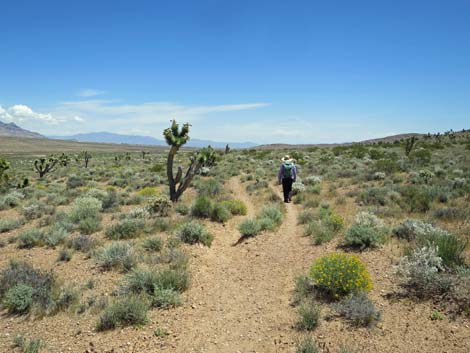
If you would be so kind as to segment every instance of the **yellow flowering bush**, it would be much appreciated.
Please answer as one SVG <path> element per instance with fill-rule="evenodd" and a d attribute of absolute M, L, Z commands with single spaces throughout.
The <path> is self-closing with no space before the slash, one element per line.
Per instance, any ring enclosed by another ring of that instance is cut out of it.
<path fill-rule="evenodd" d="M 372 283 L 369 272 L 357 256 L 353 255 L 338 253 L 333 253 L 321 257 L 314 262 L 310 270 L 310 276 L 313 280 L 315 284 L 319 289 L 323 290 L 333 297 L 338 298 L 354 292 L 368 291 L 372 289 Z"/>

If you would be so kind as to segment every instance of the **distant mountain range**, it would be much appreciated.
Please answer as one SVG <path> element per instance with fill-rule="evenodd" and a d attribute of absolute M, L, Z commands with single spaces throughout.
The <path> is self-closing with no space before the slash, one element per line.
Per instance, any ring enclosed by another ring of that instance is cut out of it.
<path fill-rule="evenodd" d="M 148 136 L 134 135 L 126 135 L 107 132 L 96 132 L 92 133 L 83 133 L 67 136 L 48 136 L 49 139 L 70 140 L 81 142 L 110 143 L 123 144 L 142 145 L 165 146 L 167 145 L 165 141 Z M 184 147 L 190 147 L 201 148 L 209 145 L 215 148 L 224 148 L 228 144 L 230 148 L 239 149 L 256 147 L 257 143 L 247 142 L 238 143 L 236 142 L 222 142 L 207 140 L 191 139 Z"/>
<path fill-rule="evenodd" d="M 45 137 L 37 133 L 33 132 L 23 129 L 14 123 L 4 123 L 0 120 L 0 136 L 18 137 L 29 138 L 45 138 Z"/>

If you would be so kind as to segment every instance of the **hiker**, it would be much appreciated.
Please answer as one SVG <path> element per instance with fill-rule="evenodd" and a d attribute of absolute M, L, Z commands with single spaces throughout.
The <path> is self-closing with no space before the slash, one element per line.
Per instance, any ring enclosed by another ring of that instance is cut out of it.
<path fill-rule="evenodd" d="M 296 167 L 293 159 L 291 159 L 289 155 L 286 155 L 281 159 L 282 163 L 279 170 L 278 176 L 279 184 L 282 183 L 284 199 L 284 203 L 289 203 L 291 200 L 292 183 L 296 181 L 297 173 Z"/>

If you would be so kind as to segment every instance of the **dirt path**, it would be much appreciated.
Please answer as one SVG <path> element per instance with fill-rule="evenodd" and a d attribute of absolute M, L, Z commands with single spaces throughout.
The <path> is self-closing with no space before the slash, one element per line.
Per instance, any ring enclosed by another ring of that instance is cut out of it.
<path fill-rule="evenodd" d="M 218 233 L 211 249 L 204 251 L 197 257 L 192 287 L 187 294 L 187 305 L 179 309 L 178 318 L 172 325 L 172 332 L 176 336 L 168 350 L 178 352 L 281 352 L 292 351 L 296 331 L 292 327 L 295 321 L 295 311 L 290 305 L 290 301 L 295 277 L 306 270 L 302 265 L 305 261 L 298 260 L 313 257 L 312 248 L 308 245 L 309 239 L 302 236 L 302 229 L 296 225 L 297 212 L 296 205 L 288 204 L 284 221 L 277 233 L 264 233 L 237 246 L 231 246 L 239 237 L 237 226 L 243 218 L 238 217 L 230 221 L 225 227 L 225 232 Z M 238 179 L 233 179 L 228 182 L 228 187 L 236 197 L 244 201 L 248 208 L 248 217 L 254 216 L 257 210 Z"/>

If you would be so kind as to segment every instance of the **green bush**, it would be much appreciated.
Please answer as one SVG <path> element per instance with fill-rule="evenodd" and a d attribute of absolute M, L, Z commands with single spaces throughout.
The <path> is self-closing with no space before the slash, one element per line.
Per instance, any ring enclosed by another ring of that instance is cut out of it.
<path fill-rule="evenodd" d="M 353 224 L 347 231 L 345 235 L 345 245 L 350 247 L 362 249 L 369 248 L 375 248 L 381 245 L 384 241 L 384 232 L 374 228 L 370 227 Z"/>
<path fill-rule="evenodd" d="M 28 285 L 24 284 L 19 284 L 7 290 L 3 303 L 4 307 L 12 314 L 23 314 L 29 312 L 33 302 L 34 289 Z"/>
<path fill-rule="evenodd" d="M 348 320 L 353 324 L 357 326 L 372 326 L 379 320 L 381 315 L 379 311 L 377 311 L 374 304 L 368 297 L 366 293 L 362 292 L 360 293 L 354 294 L 338 303 L 334 307 L 338 314 Z"/>
<path fill-rule="evenodd" d="M 44 234 L 41 230 L 33 228 L 21 232 L 17 238 L 18 242 L 18 248 L 24 249 L 25 248 L 27 249 L 42 245 L 44 236 Z"/>
<path fill-rule="evenodd" d="M 99 213 L 102 209 L 102 202 L 96 198 L 90 197 L 78 197 L 74 202 L 69 213 L 70 220 L 74 223 L 78 223 L 83 220 L 87 218 L 99 218 Z"/>
<path fill-rule="evenodd" d="M 11 261 L 8 267 L 3 270 L 0 274 L 0 301 L 4 300 L 7 293 L 12 289 L 14 294 L 15 292 L 14 288 L 21 285 L 27 286 L 33 289 L 32 295 L 33 303 L 38 305 L 42 309 L 48 309 L 52 304 L 54 299 L 53 294 L 57 286 L 54 276 L 50 273 L 35 269 L 30 265 L 24 262 L 19 262 Z"/>
<path fill-rule="evenodd" d="M 194 221 L 190 221 L 181 225 L 176 231 L 176 236 L 184 242 L 189 244 L 202 243 L 203 245 L 210 246 L 213 240 L 213 236 L 204 228 L 204 226 Z"/>
<path fill-rule="evenodd" d="M 24 336 L 20 335 L 16 335 L 18 336 L 15 336 L 13 342 L 14 347 L 15 347 L 20 349 L 22 353 L 38 353 L 43 346 L 43 342 L 39 339 L 34 339 L 32 338 L 28 340 Z"/>
<path fill-rule="evenodd" d="M 231 213 L 233 215 L 246 215 L 247 213 L 247 209 L 246 205 L 240 200 L 233 199 L 229 200 L 222 201 L 222 205 L 226 207 Z"/>
<path fill-rule="evenodd" d="M 143 248 L 148 251 L 153 251 L 158 252 L 162 250 L 163 246 L 163 241 L 161 238 L 157 237 L 152 237 L 145 239 L 142 245 Z"/>
<path fill-rule="evenodd" d="M 297 344 L 296 353 L 319 353 L 320 351 L 317 345 L 314 340 L 311 336 L 306 336 L 299 340 Z"/>
<path fill-rule="evenodd" d="M 125 219 L 120 222 L 112 225 L 107 229 L 105 233 L 108 238 L 114 240 L 130 239 L 138 237 L 142 232 L 146 222 L 142 219 Z"/>
<path fill-rule="evenodd" d="M 268 218 L 272 220 L 276 226 L 280 225 L 282 223 L 283 215 L 279 208 L 275 206 L 264 206 L 258 216 L 259 219 L 266 218 Z"/>
<path fill-rule="evenodd" d="M 256 220 L 248 219 L 246 220 L 245 220 L 239 224 L 238 229 L 242 236 L 253 236 L 257 235 L 261 231 L 261 227 L 258 221 Z"/>
<path fill-rule="evenodd" d="M 303 302 L 300 306 L 298 312 L 299 316 L 299 320 L 297 325 L 299 329 L 304 330 L 311 330 L 315 329 L 318 325 L 320 320 L 320 306 L 311 299 Z"/>
<path fill-rule="evenodd" d="M 67 240 L 66 245 L 74 250 L 79 251 L 86 253 L 93 249 L 96 245 L 96 241 L 91 237 L 89 235 L 85 235 L 79 234 L 81 235 L 74 236 L 74 237 Z"/>
<path fill-rule="evenodd" d="M 299 215 L 297 221 L 298 219 L 298 224 L 306 224 L 316 219 L 317 218 L 316 214 L 313 210 L 309 209 L 304 209 Z"/>
<path fill-rule="evenodd" d="M 372 287 L 372 282 L 369 273 L 358 257 L 353 255 L 338 253 L 333 253 L 318 258 L 313 264 L 310 270 L 310 276 L 318 288 L 326 294 L 333 298 L 338 298 L 353 293 L 363 291 L 369 291 Z"/>
<path fill-rule="evenodd" d="M 103 331 L 121 327 L 137 325 L 144 325 L 147 321 L 147 312 L 149 308 L 148 303 L 140 298 L 133 296 L 119 299 L 105 308 L 104 312 L 100 316 L 96 328 L 99 331 Z"/>
<path fill-rule="evenodd" d="M 211 200 L 208 197 L 204 196 L 200 196 L 198 197 L 197 197 L 192 207 L 192 208 L 191 212 L 192 216 L 199 218 L 209 218 L 212 210 L 213 205 Z"/>
<path fill-rule="evenodd" d="M 204 181 L 202 179 L 200 182 L 196 184 L 196 188 L 199 194 L 199 195 L 204 196 L 214 197 L 222 193 L 223 187 L 221 183 L 214 179 L 209 179 Z"/>
<path fill-rule="evenodd" d="M 101 220 L 98 218 L 85 218 L 81 220 L 80 220 L 78 224 L 78 228 L 81 233 L 89 235 L 94 233 L 100 230 L 101 228 Z"/>
<path fill-rule="evenodd" d="M 211 210 L 210 215 L 211 220 L 222 223 L 224 223 L 230 219 L 232 215 L 231 213 L 223 204 L 219 203 L 214 203 Z"/>
<path fill-rule="evenodd" d="M 0 219 L 0 233 L 8 232 L 12 230 L 16 229 L 20 227 L 24 224 L 24 221 L 21 219 Z"/>
<path fill-rule="evenodd" d="M 55 226 L 50 229 L 44 233 L 43 239 L 45 244 L 48 246 L 53 248 L 62 243 L 68 238 L 70 234 L 69 233 L 66 229 L 60 226 Z"/>
<path fill-rule="evenodd" d="M 152 298 L 152 306 L 164 309 L 181 305 L 182 301 L 179 292 L 173 289 L 168 289 L 156 288 L 154 294 Z"/>
<path fill-rule="evenodd" d="M 105 270 L 118 269 L 126 272 L 129 271 L 137 265 L 137 260 L 136 255 L 132 247 L 128 244 L 116 243 L 112 243 L 101 250 L 97 252 L 96 258 L 100 267 Z"/>

